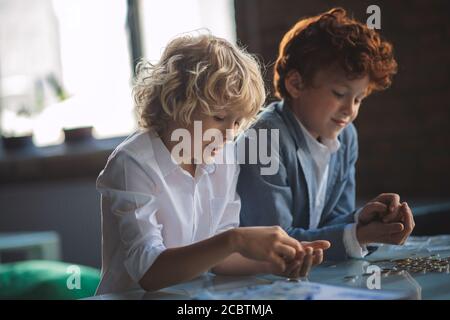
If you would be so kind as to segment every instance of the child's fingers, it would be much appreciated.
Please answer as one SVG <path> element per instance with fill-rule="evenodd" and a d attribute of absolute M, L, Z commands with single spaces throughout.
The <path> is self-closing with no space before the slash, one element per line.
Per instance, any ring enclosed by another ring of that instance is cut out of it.
<path fill-rule="evenodd" d="M 404 230 L 404 226 L 402 223 L 396 222 L 398 223 L 391 223 L 382 225 L 386 234 L 394 234 L 400 232 L 401 232 Z"/>
<path fill-rule="evenodd" d="M 306 247 L 310 247 L 314 249 L 312 250 L 316 250 L 320 249 L 325 250 L 329 248 L 330 248 L 331 244 L 329 241 L 323 240 L 318 240 L 310 242 L 304 241 L 301 242 L 302 246 Z"/>
<path fill-rule="evenodd" d="M 398 222 L 392 223 L 386 223 L 377 222 L 373 223 L 373 234 L 374 232 L 373 239 L 369 242 L 380 242 L 385 243 L 396 244 L 396 240 L 394 238 L 399 235 L 398 234 L 404 230 L 404 228 L 403 224 Z"/>
<path fill-rule="evenodd" d="M 275 269 L 275 274 L 280 274 L 285 272 L 286 268 L 286 264 L 283 258 L 282 258 L 275 253 L 273 253 L 269 255 L 268 260 L 273 266 Z"/>
<path fill-rule="evenodd" d="M 398 206 L 392 211 L 389 210 L 387 214 L 382 218 L 382 220 L 384 223 L 388 223 L 396 221 L 401 221 L 401 217 L 402 213 L 401 210 L 401 206 Z"/>
<path fill-rule="evenodd" d="M 286 271 L 285 269 L 284 275 L 290 278 L 294 278 L 297 276 L 295 276 L 301 265 L 301 262 L 297 260 L 294 261 L 286 266 Z"/>
<path fill-rule="evenodd" d="M 387 208 L 388 209 L 387 205 L 381 202 L 375 201 L 366 204 L 363 210 L 359 217 L 359 221 L 363 223 L 364 224 L 366 224 L 376 219 L 376 218 L 383 217 L 388 214 Z"/>
<path fill-rule="evenodd" d="M 400 197 L 398 194 L 392 193 L 384 193 L 379 195 L 370 202 L 374 202 L 373 201 L 381 202 L 389 206 L 389 211 L 391 212 L 395 210 L 400 204 Z"/>
<path fill-rule="evenodd" d="M 387 212 L 388 208 L 389 207 L 385 204 L 381 202 L 377 201 L 370 201 L 372 202 L 368 202 L 367 205 L 371 205 L 371 206 L 373 210 L 371 211 L 378 211 L 376 212 L 382 213 Z"/>
<path fill-rule="evenodd" d="M 291 276 L 291 278 L 295 278 L 296 279 L 300 277 L 300 275 L 301 269 L 303 265 L 303 260 L 299 265 L 293 272 Z"/>
<path fill-rule="evenodd" d="M 295 248 L 295 250 L 299 251 L 303 251 L 303 248 L 299 241 L 287 235 L 283 237 L 282 236 L 281 241 L 282 243 L 291 247 Z"/>
<path fill-rule="evenodd" d="M 389 204 L 389 212 L 393 213 L 394 212 L 397 210 L 400 205 L 400 196 L 397 194 L 392 194 L 392 198 Z"/>
<path fill-rule="evenodd" d="M 401 207 L 403 215 L 404 228 L 406 233 L 409 234 L 412 232 L 415 226 L 414 218 L 413 217 L 412 212 L 407 203 L 405 202 L 403 202 Z"/>
<path fill-rule="evenodd" d="M 314 251 L 313 256 L 313 265 L 318 265 L 322 263 L 323 261 L 323 251 L 322 249 L 318 249 Z"/>
<path fill-rule="evenodd" d="M 378 198 L 377 196 L 378 201 L 385 203 L 388 207 L 388 214 L 383 218 L 383 222 L 387 222 L 398 221 L 398 213 L 400 205 L 400 196 L 397 194 L 392 193 L 388 193 L 386 194 L 381 194 Z"/>
<path fill-rule="evenodd" d="M 277 244 L 274 249 L 277 255 L 282 256 L 286 261 L 290 261 L 295 259 L 297 254 L 297 250 L 294 248 L 290 246 L 282 244 Z"/>
<path fill-rule="evenodd" d="M 294 269 L 290 276 L 290 278 L 298 279 L 300 277 L 300 273 L 303 263 L 303 261 L 299 261 L 297 266 L 298 267 Z"/>
<path fill-rule="evenodd" d="M 309 272 L 311 268 L 313 261 L 313 249 L 309 247 L 308 246 L 305 250 L 306 254 L 301 268 L 299 273 L 301 277 L 306 277 Z"/>

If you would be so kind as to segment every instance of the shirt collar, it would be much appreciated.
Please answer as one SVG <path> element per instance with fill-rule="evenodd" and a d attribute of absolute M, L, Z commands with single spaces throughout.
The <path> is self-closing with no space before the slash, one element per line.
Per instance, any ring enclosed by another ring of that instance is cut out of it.
<path fill-rule="evenodd" d="M 296 119 L 300 127 L 302 132 L 305 137 L 306 142 L 311 152 L 315 154 L 332 154 L 338 151 L 340 147 L 340 142 L 337 138 L 333 139 L 321 138 L 322 142 L 317 141 L 304 126 L 299 119 L 295 116 Z"/>
<path fill-rule="evenodd" d="M 151 141 L 155 159 L 159 168 L 164 177 L 175 171 L 173 170 L 181 169 L 174 158 L 172 156 L 167 148 L 164 144 L 159 136 L 155 132 L 151 130 L 149 134 Z M 203 163 L 198 165 L 198 168 L 203 170 L 205 173 L 210 174 L 214 172 L 216 168 L 216 164 L 214 163 L 209 164 Z"/>

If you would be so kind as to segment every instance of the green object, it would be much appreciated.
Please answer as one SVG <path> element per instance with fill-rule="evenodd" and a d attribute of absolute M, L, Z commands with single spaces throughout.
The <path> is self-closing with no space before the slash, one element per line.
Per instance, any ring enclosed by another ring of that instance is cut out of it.
<path fill-rule="evenodd" d="M 38 260 L 27 261 L 12 263 L 0 264 L 0 299 L 64 299 L 79 299 L 95 295 L 96 288 L 100 280 L 100 274 L 99 270 L 90 267 L 65 263 L 56 261 Z"/>
<path fill-rule="evenodd" d="M 59 101 L 63 101 L 67 99 L 68 97 L 68 95 L 61 84 L 53 73 L 52 73 L 47 76 L 47 80 L 49 84 L 54 91 L 55 95 L 58 97 Z"/>

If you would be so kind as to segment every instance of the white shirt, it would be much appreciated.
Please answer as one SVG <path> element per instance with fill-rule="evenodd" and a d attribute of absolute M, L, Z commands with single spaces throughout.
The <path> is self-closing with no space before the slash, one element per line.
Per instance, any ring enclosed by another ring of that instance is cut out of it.
<path fill-rule="evenodd" d="M 304 135 L 313 163 L 313 168 L 305 168 L 308 169 L 312 169 L 314 173 L 316 189 L 312 191 L 314 207 L 310 210 L 309 228 L 312 230 L 318 227 L 323 209 L 325 204 L 327 183 L 329 174 L 329 165 L 332 154 L 339 150 L 340 146 L 340 143 L 338 139 L 330 140 L 332 139 L 321 138 L 322 143 L 318 142 L 303 125 L 298 118 L 296 118 Z M 352 223 L 347 225 L 344 230 L 343 237 L 343 242 L 348 256 L 355 258 L 363 258 L 368 252 L 365 246 L 360 246 L 356 236 L 356 223 Z M 357 221 L 359 210 L 355 216 L 355 221 Z M 314 185 L 309 182 L 310 185 Z"/>
<path fill-rule="evenodd" d="M 142 131 L 132 135 L 119 145 L 109 158 L 106 166 L 97 179 L 97 188 L 101 194 L 102 216 L 102 265 L 101 280 L 96 294 L 123 291 L 139 287 L 138 282 L 162 252 L 168 248 L 188 245 L 207 238 L 231 228 L 237 227 L 239 223 L 240 199 L 236 192 L 236 185 L 240 167 L 233 164 L 198 164 L 194 177 L 177 165 L 160 138 L 153 131 Z M 225 148 L 234 146 L 226 144 Z"/>

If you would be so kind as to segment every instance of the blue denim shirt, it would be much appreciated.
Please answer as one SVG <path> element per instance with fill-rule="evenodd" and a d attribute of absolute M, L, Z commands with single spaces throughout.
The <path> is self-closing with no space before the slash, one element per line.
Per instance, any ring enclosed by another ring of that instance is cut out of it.
<path fill-rule="evenodd" d="M 343 129 L 338 138 L 341 144 L 340 149 L 331 156 L 325 202 L 318 229 L 308 231 L 310 211 L 313 205 L 312 191 L 315 187 L 307 184 L 315 179 L 311 178 L 314 173 L 303 168 L 311 168 L 311 158 L 308 154 L 308 149 L 303 134 L 294 114 L 284 101 L 279 101 L 271 104 L 265 108 L 252 128 L 258 130 L 266 128 L 270 136 L 270 129 L 279 129 L 279 143 L 276 155 L 279 162 L 279 169 L 274 175 L 261 175 L 261 168 L 265 166 L 258 161 L 257 164 L 241 163 L 241 170 L 237 187 L 242 202 L 240 222 L 242 226 L 261 226 L 280 225 L 291 236 L 301 241 L 309 241 L 321 239 L 329 240 L 333 246 L 325 252 L 325 258 L 332 260 L 341 260 L 347 257 L 343 239 L 344 230 L 346 225 L 354 222 L 355 206 L 355 165 L 358 155 L 358 146 L 356 130 L 352 123 Z M 238 144 L 248 144 L 249 137 L 245 134 L 241 134 L 238 139 Z M 242 149 L 247 153 L 252 149 L 247 147 Z"/>

